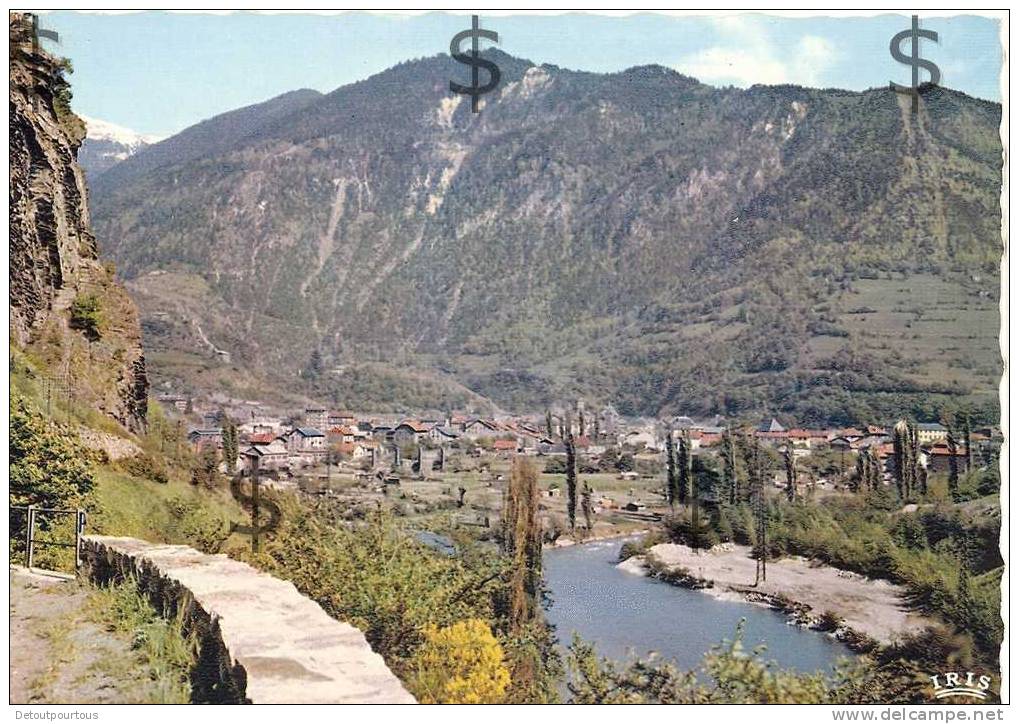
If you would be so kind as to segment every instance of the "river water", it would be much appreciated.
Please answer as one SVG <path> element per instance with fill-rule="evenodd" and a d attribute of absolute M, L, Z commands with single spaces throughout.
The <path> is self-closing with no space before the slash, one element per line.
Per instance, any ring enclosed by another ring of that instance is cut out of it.
<path fill-rule="evenodd" d="M 547 549 L 543 558 L 544 576 L 553 600 L 547 615 L 563 645 L 569 645 L 575 630 L 583 639 L 596 644 L 599 655 L 622 661 L 634 656 L 644 657 L 652 650 L 673 661 L 682 669 L 695 669 L 706 651 L 724 639 L 732 639 L 741 618 L 746 619 L 743 643 L 746 650 L 763 643 L 767 648 L 762 658 L 776 661 L 780 667 L 808 673 L 820 671 L 828 674 L 839 658 L 853 655 L 845 646 L 820 633 L 789 624 L 786 616 L 762 606 L 736 601 L 721 601 L 705 593 L 673 586 L 649 577 L 628 573 L 616 567 L 622 538 L 556 549 Z"/>

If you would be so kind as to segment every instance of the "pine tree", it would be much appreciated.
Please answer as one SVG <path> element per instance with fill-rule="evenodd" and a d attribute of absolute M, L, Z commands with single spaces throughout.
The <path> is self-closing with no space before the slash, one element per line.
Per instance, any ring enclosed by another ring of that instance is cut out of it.
<path fill-rule="evenodd" d="M 670 508 L 674 508 L 676 501 L 678 490 L 678 485 L 675 454 L 674 443 L 671 429 L 668 430 L 665 437 L 667 478 L 666 483 L 666 495 Z"/>
<path fill-rule="evenodd" d="M 577 493 L 577 478 L 575 444 L 573 433 L 567 429 L 565 441 L 566 453 L 566 481 L 568 497 L 567 506 L 568 517 L 571 531 L 575 531 L 576 525 Z"/>
<path fill-rule="evenodd" d="M 786 494 L 789 502 L 794 502 L 796 494 L 796 472 L 794 458 L 792 451 L 791 445 L 787 445 L 784 454 L 784 459 L 786 475 Z"/>
<path fill-rule="evenodd" d="M 547 409 L 545 417 L 546 423 L 546 432 L 549 438 L 553 437 L 555 433 L 554 432 L 553 422 L 551 410 Z"/>

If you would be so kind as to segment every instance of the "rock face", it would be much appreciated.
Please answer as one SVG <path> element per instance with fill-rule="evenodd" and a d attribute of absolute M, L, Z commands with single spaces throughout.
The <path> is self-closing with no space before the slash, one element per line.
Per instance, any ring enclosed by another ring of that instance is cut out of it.
<path fill-rule="evenodd" d="M 416 703 L 356 628 L 329 617 L 319 605 L 301 595 L 294 586 L 223 555 L 206 555 L 185 546 L 154 544 L 131 538 L 87 536 L 82 543 L 86 574 L 100 584 L 132 576 L 157 609 L 171 615 L 183 610 L 185 625 L 198 633 L 201 644 L 197 669 L 192 676 L 195 701 L 234 703 L 332 704 L 341 703 Z"/>
<path fill-rule="evenodd" d="M 31 24 L 20 13 L 10 15 L 10 273 L 10 328 L 12 341 L 20 348 L 29 348 L 48 368 L 48 373 L 70 386 L 76 401 L 98 408 L 134 430 L 144 426 L 148 385 L 137 311 L 122 287 L 113 280 L 112 272 L 100 262 L 96 240 L 92 233 L 84 175 L 75 158 L 85 127 L 69 110 L 69 92 L 61 62 L 33 45 Z M 92 303 L 98 323 L 85 329 L 71 317 L 75 301 Z"/>

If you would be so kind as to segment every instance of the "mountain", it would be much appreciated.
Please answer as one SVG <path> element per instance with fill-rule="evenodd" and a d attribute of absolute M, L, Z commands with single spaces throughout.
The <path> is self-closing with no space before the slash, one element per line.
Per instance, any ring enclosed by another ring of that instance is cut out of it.
<path fill-rule="evenodd" d="M 91 229 L 85 178 L 74 156 L 86 132 L 82 120 L 70 112 L 70 94 L 62 62 L 33 48 L 32 25 L 23 14 L 11 13 L 9 22 L 10 42 L 10 239 L 9 259 L 11 358 L 13 366 L 15 349 L 32 368 L 47 377 L 47 394 L 65 395 L 80 405 L 103 412 L 136 432 L 143 428 L 146 421 L 148 383 L 137 309 L 108 266 L 101 262 L 95 237 Z"/>
<path fill-rule="evenodd" d="M 86 174 L 87 180 L 91 183 L 101 174 L 116 164 L 130 157 L 143 148 L 159 141 L 160 137 L 152 135 L 144 135 L 109 122 L 79 115 L 86 127 L 86 136 L 78 150 L 77 159 Z"/>
<path fill-rule="evenodd" d="M 99 190 L 108 187 L 117 188 L 162 167 L 222 153 L 231 148 L 241 144 L 259 130 L 277 119 L 299 110 L 322 95 L 318 92 L 307 88 L 286 93 L 262 103 L 232 111 L 195 125 L 159 143 L 155 143 L 142 154 L 132 157 L 129 163 L 120 164 L 115 171 L 101 181 L 97 180 L 95 185 Z"/>
<path fill-rule="evenodd" d="M 881 88 L 860 93 L 786 86 L 717 89 L 657 65 L 602 75 L 537 64 L 489 50 L 504 78 L 477 115 L 447 88 L 465 69 L 445 55 L 401 64 L 248 127 L 240 140 L 226 132 L 236 115 L 219 116 L 137 154 L 103 176 L 94 191 L 96 225 L 142 307 L 156 373 L 186 385 L 221 384 L 212 347 L 230 352 L 232 369 L 268 375 L 279 385 L 355 404 L 453 406 L 472 400 L 525 410 L 576 397 L 616 403 L 624 412 L 747 415 L 765 411 L 806 423 L 909 414 L 929 416 L 942 404 L 963 402 L 992 413 L 996 403 L 1001 154 L 1000 106 L 942 88 L 925 88 L 919 115 L 910 114 L 908 100 Z M 199 153 L 152 156 L 201 128 L 210 140 Z M 325 364 L 307 364 L 317 349 Z"/>

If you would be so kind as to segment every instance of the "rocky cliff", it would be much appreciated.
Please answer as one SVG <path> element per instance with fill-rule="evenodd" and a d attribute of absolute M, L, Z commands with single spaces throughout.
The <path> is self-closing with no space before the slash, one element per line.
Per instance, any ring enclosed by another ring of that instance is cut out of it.
<path fill-rule="evenodd" d="M 87 191 L 82 170 L 76 162 L 76 153 L 84 134 L 84 125 L 70 110 L 66 63 L 43 52 L 33 40 L 32 24 L 25 15 L 10 15 L 9 141 L 10 157 L 10 326 L 12 345 L 27 353 L 39 369 L 61 383 L 75 402 L 95 408 L 135 430 L 144 427 L 148 385 L 137 310 L 122 287 L 114 280 L 112 266 L 102 264 L 90 221 Z"/>

